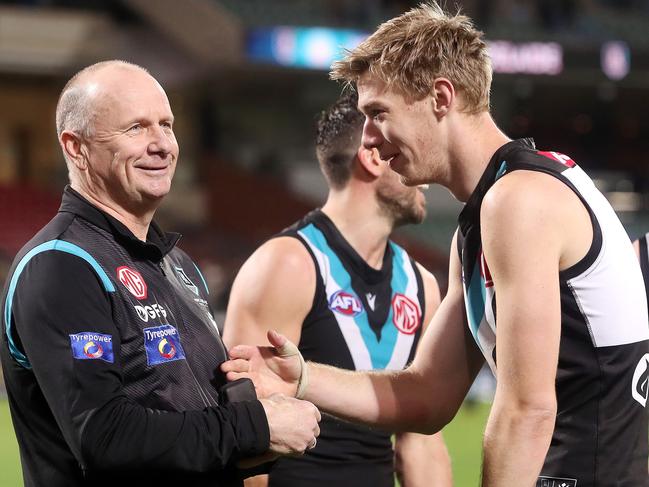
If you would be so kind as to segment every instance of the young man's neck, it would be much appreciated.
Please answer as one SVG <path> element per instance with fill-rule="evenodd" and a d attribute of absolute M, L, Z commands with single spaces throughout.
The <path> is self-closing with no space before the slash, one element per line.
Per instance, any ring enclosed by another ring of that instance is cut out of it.
<path fill-rule="evenodd" d="M 394 222 L 387 216 L 382 213 L 374 195 L 370 192 L 360 194 L 348 189 L 337 191 L 330 191 L 327 201 L 321 209 L 333 222 L 341 234 L 367 264 L 372 268 L 381 269 L 388 239 L 394 227 Z"/>
<path fill-rule="evenodd" d="M 452 140 L 457 141 L 451 148 L 450 169 L 448 188 L 457 200 L 465 203 L 474 191 L 493 155 L 499 148 L 511 140 L 499 129 L 488 112 L 474 116 L 468 116 L 461 134 L 456 134 Z"/>

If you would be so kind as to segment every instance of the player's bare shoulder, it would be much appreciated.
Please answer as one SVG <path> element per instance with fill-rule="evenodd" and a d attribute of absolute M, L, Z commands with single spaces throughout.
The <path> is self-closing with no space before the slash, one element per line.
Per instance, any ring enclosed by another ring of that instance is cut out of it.
<path fill-rule="evenodd" d="M 565 268 L 580 260 L 589 249 L 593 236 L 593 228 L 588 210 L 578 195 L 564 182 L 552 175 L 539 171 L 517 170 L 501 178 L 489 189 L 483 200 L 480 213 L 483 242 L 487 245 L 486 239 L 494 238 L 506 245 L 527 245 L 532 240 L 540 241 L 555 236 L 559 241 L 561 258 L 560 267 Z"/>

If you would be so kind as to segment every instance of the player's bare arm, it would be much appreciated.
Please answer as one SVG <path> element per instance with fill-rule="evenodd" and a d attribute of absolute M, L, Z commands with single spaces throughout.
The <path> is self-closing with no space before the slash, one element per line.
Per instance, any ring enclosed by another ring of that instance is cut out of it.
<path fill-rule="evenodd" d="M 395 472 L 402 487 L 426 487 L 432 485 L 439 487 L 451 487 L 453 484 L 450 458 L 441 432 L 431 435 L 425 435 L 418 433 L 406 432 L 396 434 L 394 443 L 395 457 Z M 423 323 L 424 331 L 439 306 L 441 299 L 438 283 L 434 276 L 421 265 L 417 265 L 423 279 L 426 308 Z"/>
<path fill-rule="evenodd" d="M 555 387 L 560 338 L 561 314 L 559 271 L 573 265 L 586 255 L 592 239 L 592 228 L 587 210 L 576 195 L 564 184 L 552 176 L 536 172 L 518 171 L 501 178 L 487 194 L 481 207 L 481 225 L 483 250 L 497 293 L 498 338 L 496 346 L 497 388 L 484 439 L 483 486 L 533 485 L 540 473 L 553 433 L 557 407 Z"/>
<path fill-rule="evenodd" d="M 304 397 L 325 411 L 351 421 L 380 426 L 398 431 L 437 432 L 454 417 L 483 362 L 482 357 L 469 334 L 465 322 L 459 263 L 454 238 L 451 257 L 449 290 L 423 336 L 413 364 L 402 372 L 350 372 L 319 364 L 307 363 L 308 384 Z M 229 380 L 252 376 L 258 387 L 295 394 L 300 376 L 300 363 L 294 356 L 286 356 L 286 338 L 271 332 L 268 336 L 272 347 L 261 348 L 238 346 L 230 350 L 231 360 L 221 365 Z"/>
<path fill-rule="evenodd" d="M 225 343 L 229 348 L 239 344 L 267 344 L 266 335 L 268 329 L 275 329 L 295 343 L 299 343 L 302 324 L 313 303 L 316 275 L 313 261 L 304 246 L 297 239 L 289 237 L 277 237 L 265 243 L 244 263 L 233 284 L 225 321 L 223 337 Z"/>

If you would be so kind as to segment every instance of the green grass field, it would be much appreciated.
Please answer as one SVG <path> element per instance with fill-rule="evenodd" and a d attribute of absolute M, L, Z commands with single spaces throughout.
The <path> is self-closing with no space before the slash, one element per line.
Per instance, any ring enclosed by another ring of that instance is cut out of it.
<path fill-rule="evenodd" d="M 456 487 L 474 487 L 478 486 L 481 452 L 482 435 L 489 409 L 487 405 L 479 405 L 472 408 L 464 407 L 458 414 L 454 421 L 445 428 L 444 435 L 452 460 L 454 477 Z M 0 405 L 0 487 L 17 487 L 22 485 L 22 480 L 18 450 L 6 400 L 1 400 Z"/>

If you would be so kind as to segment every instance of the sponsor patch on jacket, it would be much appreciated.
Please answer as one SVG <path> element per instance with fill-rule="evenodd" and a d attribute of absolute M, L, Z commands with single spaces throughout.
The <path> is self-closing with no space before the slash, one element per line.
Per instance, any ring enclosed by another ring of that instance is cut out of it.
<path fill-rule="evenodd" d="M 178 332 L 174 326 L 170 325 L 163 325 L 161 326 L 145 328 L 143 330 L 145 350 L 147 358 L 147 364 L 150 366 L 172 361 L 185 359 L 184 351 L 180 342 L 180 338 Z"/>
<path fill-rule="evenodd" d="M 112 335 L 93 332 L 82 332 L 75 334 L 69 334 L 73 358 L 81 360 L 102 360 L 109 363 L 114 363 Z"/>

